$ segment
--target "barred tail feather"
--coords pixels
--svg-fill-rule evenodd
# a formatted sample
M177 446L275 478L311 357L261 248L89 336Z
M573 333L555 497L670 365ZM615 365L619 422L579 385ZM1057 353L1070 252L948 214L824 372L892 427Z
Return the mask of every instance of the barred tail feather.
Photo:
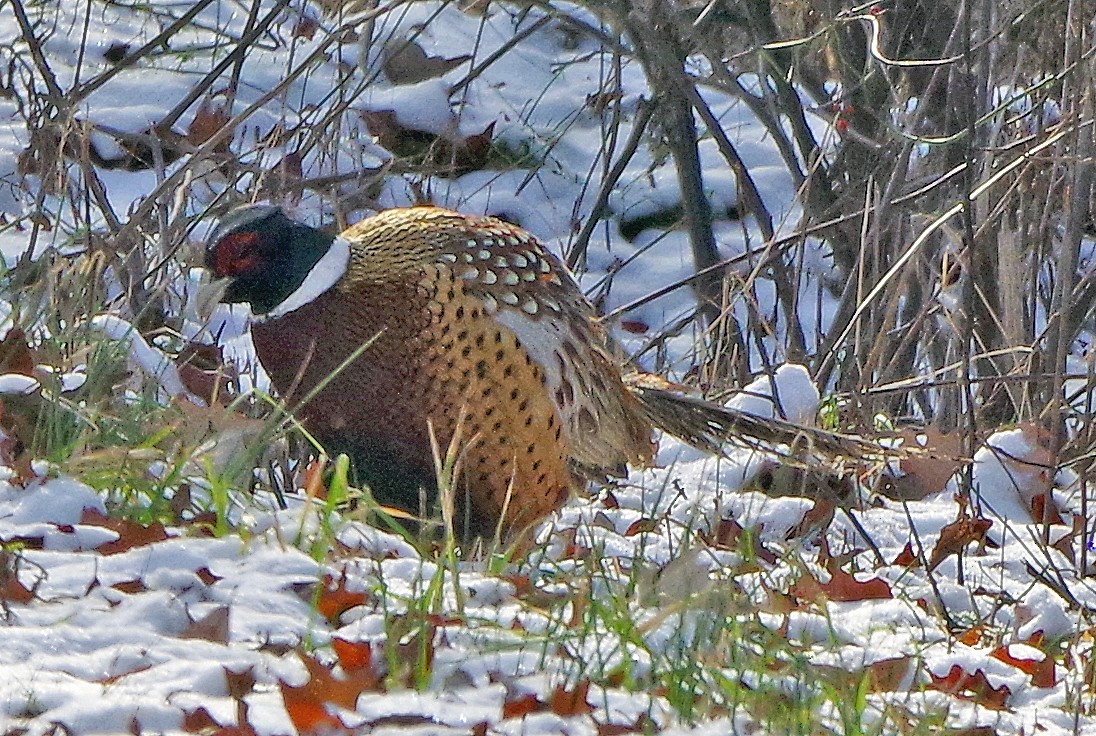
M903 454L862 438L799 425L779 419L762 417L726 407L716 403L653 384L644 373L626 377L627 388L637 401L642 412L653 425L699 449L718 454L729 444L804 459L813 456L816 462L879 460Z

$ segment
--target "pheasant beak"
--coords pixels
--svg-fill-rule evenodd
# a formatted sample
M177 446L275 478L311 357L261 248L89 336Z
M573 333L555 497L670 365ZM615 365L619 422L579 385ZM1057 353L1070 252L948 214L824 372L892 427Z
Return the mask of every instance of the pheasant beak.
M229 277L215 278L209 282L202 285L197 293L195 305L198 316L204 320L210 319L216 307L223 299L227 290L233 279Z

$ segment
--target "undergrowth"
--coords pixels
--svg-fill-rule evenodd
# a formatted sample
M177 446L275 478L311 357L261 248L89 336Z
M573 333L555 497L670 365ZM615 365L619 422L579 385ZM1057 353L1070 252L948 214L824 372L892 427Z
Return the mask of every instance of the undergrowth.
M337 536L343 519L383 515L337 461L332 477L310 471L292 446L314 449L247 366L215 351L210 365L191 362L195 345L214 345L197 292L206 225L234 205L263 199L301 207L338 228L381 205L382 192L459 207L484 189L548 187L554 177L580 181L575 201L555 203L557 217L571 221L561 245L569 266L616 259L591 291L600 307L611 302L616 276L644 267L646 254L680 231L694 272L681 282L625 303L609 315L639 362L719 395L786 361L803 362L826 395L825 426L867 432L907 420L960 435L947 449L968 456L989 433L1004 426L1037 424L1049 431L1049 469L1069 467L1087 482L1091 439L1091 326L1096 299L1091 261L1094 68L1087 2L945 4L930 0L884 8L795 3L588 2L459 3L463 12L505 16L515 40L495 56L471 47L464 77L445 77L455 114L445 131L419 131L403 121L364 116L363 91L408 70L392 60L398 45L428 50L434 27L402 21L422 3L241 2L219 15L208 0L184 6L87 1L60 17L61 3L12 1L0 14L17 32L0 45L0 85L9 115L21 121L19 153L3 185L3 241L30 250L10 256L2 281L6 322L27 335L5 341L18 360L3 367L39 377L39 394L4 399L3 429L21 442L4 460L42 459L100 491L116 515L224 535L240 530L254 491L309 498L319 523L298 529L293 543L333 567L345 560ZM459 548L451 508L439 541L403 533L436 568L420 590L395 595L378 580L379 607L391 606L387 653L390 682L430 687L437 616L464 615L463 570L528 577L518 604L543 618L541 633L497 631L501 648L533 649L561 661L570 687L581 681L653 694L686 723L740 715L772 733L940 733L946 716L933 706L868 698L874 670L816 667L814 656L839 642L798 640L777 626L773 601L741 587L738 574L762 568L746 533L736 565L701 575L700 590L676 598L652 581L642 561L624 563L596 548L559 555L550 537L519 553L496 540L480 558ZM486 93L477 80L540 31L555 33L581 57L601 60L597 90L561 117L537 117L557 91L552 82L523 108L503 111L496 131L461 128L461 117ZM720 94L750 108L776 148L798 198L791 211L777 212L713 109ZM123 130L95 118L95 92L137 71L178 72L178 100L149 126ZM135 363L133 343L91 328L98 314L115 314L184 373L185 392L171 391L162 374ZM657 176L675 180L679 200L637 214L615 208L619 190ZM601 128L600 145L584 172L560 164L574 128L592 116ZM634 315L659 295L691 288L692 307L668 325L646 325ZM735 204L720 208L707 185L700 146L736 175ZM111 55L87 39L96 22L117 17L129 24ZM248 80L247 58L285 64L269 90ZM743 231L746 250L729 255L716 235L724 225ZM439 487L452 487L453 448L439 448ZM623 77L639 70L650 87L643 100L630 99ZM1084 502L1078 570L1087 571L1091 522ZM409 71L436 80L438 59L425 52ZM41 51L76 38L76 61ZM669 347L682 334L694 344L684 358ZM646 172L627 168L637 151L650 157ZM633 239L641 245L625 259L612 254ZM69 372L85 376L78 389L61 385Z

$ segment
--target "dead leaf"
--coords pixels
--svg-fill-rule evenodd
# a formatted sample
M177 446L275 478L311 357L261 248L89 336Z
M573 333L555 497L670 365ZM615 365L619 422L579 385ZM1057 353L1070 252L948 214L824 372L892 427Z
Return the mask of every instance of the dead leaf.
M523 717L532 713L543 711L546 707L534 694L526 694L513 698L508 698L504 703L502 709L502 719L519 718Z
M903 447L920 448L923 452L912 454L897 461L903 476L885 478L878 489L880 494L894 500L919 500L942 491L950 479L964 463L962 456L962 438L958 432L946 434L934 427L921 429L904 429L897 434L903 441Z
M169 165L182 157L184 153L185 136L172 129L155 124L137 133L108 128L104 126L96 126L96 130L112 137L122 153L118 156L108 157L103 155L92 140L87 139L87 154L97 166L109 170L142 171L156 168L158 164Z
M930 572L950 556L958 554L971 542L980 542L985 540L986 533L992 525L992 521L985 519L971 517L964 514L954 522L943 528L930 556L928 569Z
M927 687L957 696L966 700L970 700L990 709L1004 710L1011 693L1007 685L1002 684L999 688L993 688L983 671L979 669L972 674L967 673L960 665L954 663L946 675L940 677L930 672L931 683Z
M35 355L29 344L25 333L20 327L12 327L0 342L0 374L7 374L14 373L34 377L36 361Z
M620 724L596 723L597 731L597 736L621 736L625 734L638 734L657 733L659 730L645 713L640 715L632 725Z
M227 99L222 98L219 102L214 100L214 96L207 96L200 104L195 116L188 127L185 138L193 147L201 146L223 130L230 122L232 117L227 107L228 103ZM223 153L228 151L231 141L231 137L226 137L217 147L217 152Z
M349 591L346 586L348 581L344 575L337 582L332 575L326 574L323 579L320 590L315 600L318 612L333 624L337 624L340 616L346 611L357 606L364 605L368 599L367 593L360 591Z
M105 528L118 533L118 539L101 544L96 549L100 554L107 555L119 554L134 548L147 545L166 540L168 536L164 526L158 522L145 526L131 520L110 518L96 510L88 508L83 511L80 522L84 525Z
M831 570L831 576L828 582L822 583L811 574L805 573L791 589L790 593L800 600L815 601L821 599L839 602L858 601L877 599L892 599L893 594L888 583L878 577L863 581L858 581L850 574L840 569Z
M879 660L867 666L868 682L869 691L874 693L887 692L896 692L903 688L907 679L912 672L914 665L913 659L909 657L897 657Z
M1031 505L1032 517L1037 523L1057 525L1062 525L1065 523L1057 504L1051 495L1046 492L1035 494L1031 499Z
M351 710L355 710L358 697L364 692L377 690L378 681L371 671L359 670L349 674L344 678L337 678L329 668L310 656L298 654L309 673L309 680L303 686L295 687L279 681L286 709L294 725L300 734L338 733L350 733L343 723L327 709L329 705Z
M619 325L622 330L631 334L645 334L650 330L650 326L645 322L637 320L620 320Z
M654 531L658 525L658 520L646 518L642 518L632 522L624 533L624 537L631 537L643 533L649 533Z
M193 622L179 635L179 639L200 639L221 644L227 644L229 640L229 608L225 606L219 606L201 619Z
M199 397L208 405L218 404L224 407L236 397L230 395L228 388L238 379L238 370L233 362L225 360L221 346L190 341L185 344L176 357L176 362L183 385L189 392Z
M437 134L406 127L400 123L394 110L381 110L377 111L361 111L360 115L365 123L371 136L375 138L378 144L398 158L422 158L438 138Z
M34 600L35 596L33 592L20 582L14 571L4 571L0 576L0 601L5 603L27 604Z
M919 560L912 547L912 542L907 542L903 549L891 564L896 566L911 567L915 567L919 565Z
M590 714L594 709L587 701L590 685L590 679L583 679L572 690L560 685L554 688L550 697L549 705L551 712L562 717L569 717Z
M210 586L223 578L212 573L207 566L194 571L196 575L203 584Z
M147 592L148 588L141 579L136 579L128 581L116 583L110 586L113 589L128 594L135 594Z
M390 82L396 85L408 85L439 77L471 59L471 55L464 55L448 58L428 55L419 44L414 41L405 39L392 39L385 47L382 53L382 69Z
M784 539L788 540L805 537L817 531L823 531L828 528L834 517L836 506L832 501L820 499L816 501L814 506L806 512L801 520L787 531Z
M977 625L955 635L956 640L968 646L974 647L979 643L986 632L984 625Z
M1041 658L1025 659L1013 655L1009 645L1004 645L992 651L991 656L1015 667L1030 676L1033 687L1044 688L1054 687L1057 683L1056 670L1054 660L1044 653Z
M372 658L372 645L368 642L352 642L340 637L334 637L331 642L342 670L348 673L371 668Z
M494 122L490 123L482 132L464 137L456 129L456 120L452 125L452 130L442 135L408 127L400 123L395 112L391 110L361 111L360 114L377 143L410 166L420 168L422 172L442 177L455 177L484 168L488 161L493 139Z
M199 706L196 710L190 711L184 711L184 715L182 728L184 732L191 733L215 733L220 728L220 724L213 718L206 708Z
M319 22L311 16L302 14L295 25L292 34L294 38L302 38L308 40L312 40L316 32L319 28Z
M256 680L254 668L249 666L240 672L235 672L226 667L222 667L225 676L228 696L236 700L242 700L248 695L254 691Z
M217 405L211 406L202 406L185 399L179 399L172 403L179 417L172 425L171 440L185 449L204 448L200 457L203 462L208 461L218 473L233 462L267 430L267 424L263 420L248 417L238 411Z

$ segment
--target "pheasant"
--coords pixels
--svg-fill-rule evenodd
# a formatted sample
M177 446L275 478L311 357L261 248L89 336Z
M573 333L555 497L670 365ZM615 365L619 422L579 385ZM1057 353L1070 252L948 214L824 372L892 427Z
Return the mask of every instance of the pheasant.
M434 493L436 474L430 434L442 449L456 436L461 449L456 487L460 511L471 534L511 533L526 527L558 508L574 489L652 462L656 426L713 452L730 436L747 435L774 442L794 442L805 429L740 413L668 389L653 376L623 372L609 353L604 328L565 266L525 230L496 218L470 216L431 206L389 210L365 219L336 236L294 221L275 206L251 206L232 211L221 220L207 247L206 264L215 277L228 279L221 302L249 304L257 320L250 326L256 354L276 390L329 452L346 452L378 501L413 511L419 509L421 489Z

